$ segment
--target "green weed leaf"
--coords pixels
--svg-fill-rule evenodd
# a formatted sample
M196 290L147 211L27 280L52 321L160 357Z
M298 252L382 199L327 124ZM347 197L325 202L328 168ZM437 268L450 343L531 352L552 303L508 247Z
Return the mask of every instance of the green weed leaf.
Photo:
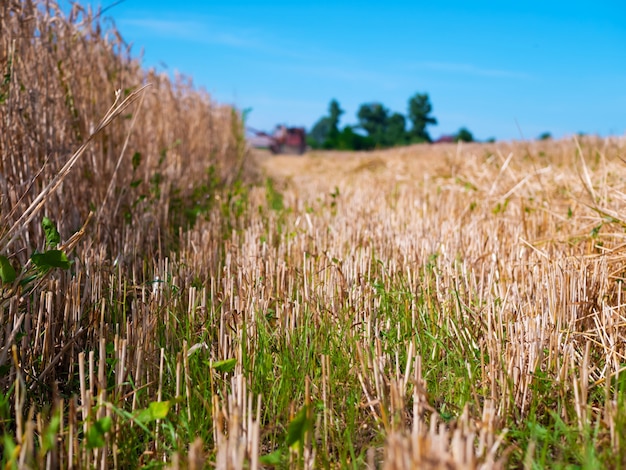
M237 361L235 357L230 359L223 360L221 361L213 362L211 366L211 367L220 372L231 372L235 367Z
M131 160L132 164L133 171L134 171L138 168L141 163L142 156L140 152L135 152L133 155Z
M37 274L33 274L31 275L26 277L20 280L20 284L21 286L25 286L29 284L38 278L38 276Z
M304 445L304 441L306 432L312 430L313 426L313 422L309 412L309 407L304 406L296 415L290 423L289 423L287 431L286 444L290 447L297 449Z
M87 445L88 449L100 448L104 446L105 442L105 434L110 430L112 423L111 417L107 416L96 421L90 428L87 434Z
M169 411L170 407L170 401L158 402L154 402L150 403L149 408L148 408L151 412L154 419L164 419L167 415Z
M3 452L4 456L2 460L5 464L4 468L17 468L17 458L19 457L20 449L13 440L8 434L3 434L3 445L4 447Z
M16 272L7 257L0 255L0 278L4 284L10 284L15 280L16 276Z
M44 217L42 221L42 226L44 230L46 239L46 243L48 247L53 247L58 245L61 240L60 235L53 221L47 217Z
M592 238L598 238L599 233L603 226L603 222L592 229L591 234L590 234Z
M57 436L60 425L60 416L57 412L51 419L50 422L44 431L42 440L44 453L55 447Z
M284 208L283 195L274 188L273 182L269 177L266 181L266 198L270 208L275 211L282 211Z
M67 270L71 267L71 263L64 252L60 250L48 250L47 252L41 253L36 252L31 255L31 260L36 267L42 272L46 272L52 268L59 268Z
M264 465L277 466L281 465L283 458L282 452L279 449L269 454L264 455L259 458L259 462Z
M142 423L148 423L160 419L164 419L167 415L169 411L171 404L169 401L157 401L151 402L147 408L139 411L136 416L136 420Z

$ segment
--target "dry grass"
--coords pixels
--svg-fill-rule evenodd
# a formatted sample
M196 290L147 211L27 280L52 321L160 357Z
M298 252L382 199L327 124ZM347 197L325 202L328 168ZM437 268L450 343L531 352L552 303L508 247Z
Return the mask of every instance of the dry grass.
M91 13L76 9L65 19L53 3L5 2L0 9L0 69L7 77L0 86L2 254L20 271L16 281L2 284L0 347L0 430L5 468L126 468L143 465L173 468L348 467L392 468L621 467L626 463L625 313L622 288L624 271L625 139L583 138L556 142L418 146L371 153L321 153L298 157L258 157L267 178L265 186L241 183L245 152L237 116L185 82L142 71L114 29L104 31ZM44 214L56 221L72 268L41 273L32 268L31 253L48 249L40 223Z
M228 183L236 178L241 166L241 140L232 132L236 125L230 108L213 105L209 96L193 88L189 80L179 76L174 84L166 75L142 70L115 29L103 30L97 15L76 5L65 19L55 2L28 2L10 1L3 3L1 13L0 68L3 74L1 115L3 132L0 136L2 200L3 221L11 225L73 154L94 132L119 92L123 99L145 84L149 85L138 101L96 135L58 191L48 197L44 211L58 219L61 233L68 236L83 224L90 210L98 211L97 242L111 254L124 253L130 247L141 252L155 245L154 241L163 236L158 231L167 224L174 189L178 190L177 197L184 197L206 174L207 167L213 165L219 179ZM33 247L27 238L15 251ZM28 231L36 235L40 228L34 222Z
M139 326L141 314L130 316L131 299L147 295L145 280L153 280L152 257L163 258L179 243L179 233L214 206L218 192L241 180L245 150L238 115L229 107L214 104L206 93L196 90L189 79L143 71L114 27L104 27L98 12L87 11L75 4L66 17L55 1L8 1L0 4L0 221L1 253L18 271L17 281L2 286L0 349L0 389L4 397L0 433L14 436L15 454L12 458L4 444L5 463L15 456L20 465L54 466L91 462L79 448L79 420L88 426L92 400L102 400L112 373L99 361L114 344L116 353L124 354L117 379L123 383L126 361L132 358L137 388L149 383L160 364L142 364L157 347L151 333L156 317ZM39 276L32 267L31 254L47 249L41 223L44 215L55 221L62 238L61 248L73 263L70 271ZM64 443L50 453L41 451L42 426L58 412ZM134 342L125 353L127 337L120 338L119 321L132 323L133 333L147 346L139 352ZM34 271L37 279L25 283ZM84 378L82 364L89 366ZM97 417L106 411L98 407Z
M522 427L527 422L543 422L550 411L581 434L595 429L597 453L607 452L623 463L623 443L616 430L620 376L624 367L624 307L622 299L624 228L624 164L625 140L587 138L580 141L451 146L422 146L365 154L318 154L299 160L280 158L265 161L266 170L284 180L286 206L294 208L294 223L304 233L288 243L293 249L281 257L311 273L309 297L346 308L354 315L353 324L367 325L363 348L368 348L381 329L391 329L400 337L401 326L391 324L372 326L378 316L376 296L363 290L363 279L385 278L426 299L407 296L404 313L412 316L406 344L419 343L433 321L442 337L450 336L451 343L437 342L429 353L436 364L451 355L467 359L468 403L479 420L481 407L488 406L490 442L508 426ZM477 468L474 440L486 428L477 420L467 442L454 431L429 461L421 454L425 447L414 431L403 438L392 432L386 448L389 468L427 467L444 468L448 458L462 468ZM383 390L372 384L394 382L383 374L379 380L372 379L370 403L391 403ZM534 446L518 450L514 439L511 447L532 462ZM336 193L333 210L320 211L313 201L322 206ZM428 439L441 442L432 421ZM492 467L493 456L482 455L482 466ZM560 457L563 452L551 448L548 457ZM306 253L319 253L318 263L306 257ZM442 405L440 398L431 396L427 402ZM372 406L372 411L379 419L384 411ZM397 363L397 357L389 356L382 363ZM365 370L376 372L375 364L369 364ZM317 209L307 215L308 203ZM261 257L249 252L249 260Z

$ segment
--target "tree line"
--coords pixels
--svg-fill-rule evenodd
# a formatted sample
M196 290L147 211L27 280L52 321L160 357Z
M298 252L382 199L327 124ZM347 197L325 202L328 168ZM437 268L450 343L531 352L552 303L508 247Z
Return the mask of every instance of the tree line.
M358 124L354 125L347 125L340 129L339 124L340 118L344 113L336 99L331 100L327 115L322 117L315 123L308 136L308 143L312 148L323 149L354 150L367 150L377 148L385 148L433 141L427 130L427 126L437 124L437 119L431 115L432 111L432 104L427 93L417 93L408 100L408 111L406 116L396 112L392 112L382 104L378 102L365 103L360 106L357 113ZM467 129L463 128L453 138L454 140L473 141L473 136Z

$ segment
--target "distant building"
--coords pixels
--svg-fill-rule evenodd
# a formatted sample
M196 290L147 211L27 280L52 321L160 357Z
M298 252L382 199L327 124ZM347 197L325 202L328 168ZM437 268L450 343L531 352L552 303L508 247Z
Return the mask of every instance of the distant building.
M456 140L456 136L452 135L443 135L441 136L432 143L454 143Z

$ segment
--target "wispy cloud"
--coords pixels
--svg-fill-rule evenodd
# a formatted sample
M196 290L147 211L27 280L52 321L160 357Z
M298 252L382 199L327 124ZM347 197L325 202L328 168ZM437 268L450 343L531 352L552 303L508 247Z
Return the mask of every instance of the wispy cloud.
M234 32L226 32L215 27L210 19L198 20L176 19L158 19L154 18L138 19L124 19L120 23L126 26L140 29L147 33L163 37L167 37L208 44L209 43L241 48L246 48L257 47L260 43L259 39L254 31L241 29Z
M280 42L262 29L237 27L227 23L224 19L204 16L198 19L171 19L151 18L135 19L137 18L122 19L119 23L126 28L135 28L140 30L145 34L176 40L182 40L195 43L199 45L217 45L237 49L254 51L282 57L295 58L305 58L300 54L291 49L280 47Z
M477 76L499 78L530 79L533 77L527 73L507 70L480 67L472 64L444 62L424 61L411 64L411 69L418 69L445 72L456 74L472 75Z

